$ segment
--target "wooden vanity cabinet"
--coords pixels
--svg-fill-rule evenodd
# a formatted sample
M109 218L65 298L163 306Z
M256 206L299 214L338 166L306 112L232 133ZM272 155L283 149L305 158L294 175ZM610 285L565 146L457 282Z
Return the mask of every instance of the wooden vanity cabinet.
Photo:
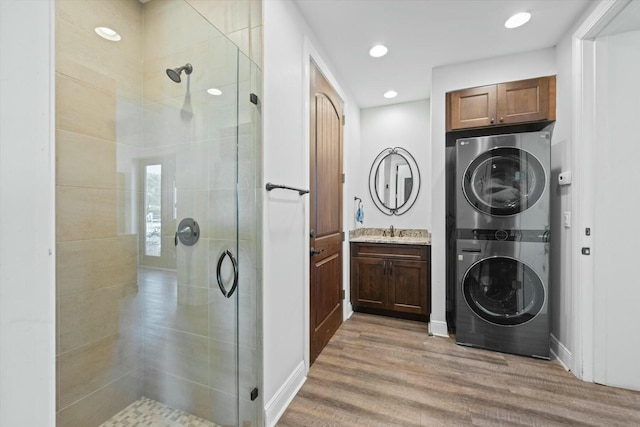
M427 320L430 313L430 246L378 243L369 243L351 242L351 301L354 311L359 311L418 320Z
M466 89L446 93L447 112L446 123L447 131L455 130L527 123L539 121L555 120L556 110L556 76L548 76L539 78L517 81Z

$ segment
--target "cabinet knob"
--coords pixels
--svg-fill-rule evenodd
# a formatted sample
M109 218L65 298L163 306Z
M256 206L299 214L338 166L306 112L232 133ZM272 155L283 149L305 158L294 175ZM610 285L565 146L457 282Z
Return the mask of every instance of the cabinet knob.
M500 120L500 122L504 122L504 117L501 117Z
M495 121L495 119L493 118L491 118L490 122L492 125Z

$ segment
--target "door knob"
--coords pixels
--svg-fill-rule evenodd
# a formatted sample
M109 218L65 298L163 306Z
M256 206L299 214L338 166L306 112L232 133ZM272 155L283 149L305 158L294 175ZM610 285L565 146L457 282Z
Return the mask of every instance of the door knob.
M310 251L310 254L311 256L319 254L325 251L324 250L324 249L317 250L312 247Z

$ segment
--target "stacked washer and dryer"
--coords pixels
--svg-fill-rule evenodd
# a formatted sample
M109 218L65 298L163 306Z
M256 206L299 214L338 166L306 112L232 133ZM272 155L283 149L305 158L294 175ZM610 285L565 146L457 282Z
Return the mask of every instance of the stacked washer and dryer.
M550 132L544 131L458 139L456 145L456 340L458 344L547 359L549 358L549 255L550 205L549 183L550 169Z

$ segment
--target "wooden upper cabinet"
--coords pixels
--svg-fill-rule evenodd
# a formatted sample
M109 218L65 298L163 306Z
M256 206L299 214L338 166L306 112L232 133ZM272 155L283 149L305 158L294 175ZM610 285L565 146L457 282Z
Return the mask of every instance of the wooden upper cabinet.
M497 102L497 88L495 84L487 86L465 89L450 93L450 106L451 128L458 129L482 127L491 125L495 122Z
M515 124L549 120L555 120L556 106L556 80L555 76L544 77L467 89L447 93L447 131L463 129Z

